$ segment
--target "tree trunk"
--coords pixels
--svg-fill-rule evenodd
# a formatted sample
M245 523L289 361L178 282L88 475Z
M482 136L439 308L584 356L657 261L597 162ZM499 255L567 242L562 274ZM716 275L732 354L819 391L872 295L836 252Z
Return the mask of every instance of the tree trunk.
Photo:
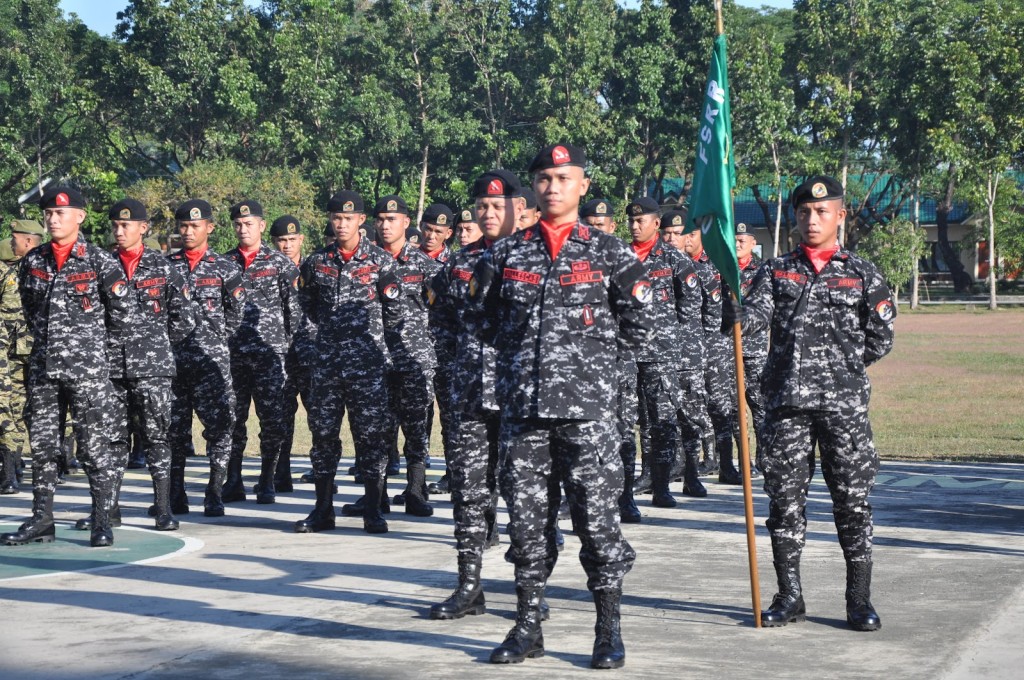
M955 168L951 165L949 171L945 196L938 201L936 207L936 218L938 243L941 254L947 265L953 280L954 291L958 293L964 293L969 291L973 284L973 277L966 272L957 252L952 248L948 235L948 216L952 206L956 183L956 175Z
M421 173L420 180L418 204L416 220L415 224L419 226L425 207L425 196L428 174L429 150L429 145L424 145L422 155Z
M778 149L778 145L773 141L771 148L774 168L775 170L775 183L778 188L776 204L776 212L773 239L773 257L778 257L780 252L780 233L783 205L782 189L783 191L782 179Z
M920 254L915 252L914 255L914 266L911 287L910 306L913 311L919 308L919 272ZM918 178L915 183L914 206L913 210L914 218L914 230L920 230L920 179Z
M989 310L997 310L997 286L995 250L995 231L994 208L1000 176L990 169L987 179L987 202L989 226L988 251L989 277Z

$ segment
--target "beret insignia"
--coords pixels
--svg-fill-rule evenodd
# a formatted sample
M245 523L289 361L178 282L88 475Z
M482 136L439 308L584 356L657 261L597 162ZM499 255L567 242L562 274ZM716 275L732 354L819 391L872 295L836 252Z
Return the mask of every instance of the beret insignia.
M828 191L824 183L819 182L813 185L811 192L813 197L818 198L822 198L827 195Z
M131 210L128 208L122 208L119 213L121 219L127 220L131 218Z
M201 219L202 215L202 210L198 207L193 207L190 211L189 215L191 220L197 220Z
M556 165L561 165L570 162L571 158L570 154L566 148L562 146L556 146L552 151L551 158L552 156L552 162Z
M68 206L70 203L68 195L65 193L58 193L54 199L57 206Z

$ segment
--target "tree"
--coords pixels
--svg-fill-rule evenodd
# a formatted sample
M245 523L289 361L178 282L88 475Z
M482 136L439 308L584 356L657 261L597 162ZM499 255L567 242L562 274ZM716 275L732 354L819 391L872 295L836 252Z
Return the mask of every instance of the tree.
M875 227L861 242L858 251L874 263L893 290L894 298L898 298L899 290L908 283L916 268L918 259L925 246L925 239L923 231L915 227L913 221L898 219Z

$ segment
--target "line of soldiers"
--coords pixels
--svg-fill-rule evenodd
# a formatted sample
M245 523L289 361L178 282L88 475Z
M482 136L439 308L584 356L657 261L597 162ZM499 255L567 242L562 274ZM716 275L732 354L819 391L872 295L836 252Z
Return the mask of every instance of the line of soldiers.
M77 527L90 530L92 546L108 546L120 521L117 498L128 455L129 413L137 418L154 486L155 528L172 531L189 508L183 476L194 411L203 425L210 467L203 514L221 517L227 503L246 500L240 466L251 402L260 421L261 468L255 502L267 505L292 487L289 457L298 397L308 412L315 506L294 528L299 534L334 529L341 418L349 412L362 497L340 511L361 518L368 534L388 532L386 481L402 429L408 484L395 500L412 516L432 515L425 478L433 404L438 404L448 471L438 487L452 491L459 583L452 595L431 608L432 619L451 619L486 612L481 573L483 551L497 543L497 494L506 502L518 599L516 623L490 661L510 664L543 654L544 588L559 556L558 509L564 492L598 615L592 667L613 668L625 664L619 613L623 579L636 559L619 523L641 521L632 493L649 481L654 506L676 506L668 485L681 477L684 495L703 497L699 461L724 484L738 483L731 442L747 425L737 423L731 342L723 330L742 322L760 469L772 503L769 521L780 591L764 616L765 625L781 625L804 618L798 568L814 445L818 445L848 563L848 618L858 630L881 626L870 602L870 490L877 464L867 422L867 380L862 368L891 348L894 308L885 284L871 265L835 245L836 229L820 228L822 205L831 209L832 228L845 216L834 179L815 178L793 192L804 248L762 265L752 258L753 234L736 229L746 306L734 304L683 214L641 197L627 207L632 244L613 237L612 204L600 198L579 206L589 189L584 151L567 143L542 148L531 164L532 190L504 169L485 173L472 185L473 208L457 216L441 204L429 205L417 230L401 197L385 195L373 207L376 246L367 234L367 210L359 193L341 190L325 206L331 243L301 260L302 232L297 219L284 214L269 228L276 250L261 242L266 226L261 204L248 198L230 207L238 247L221 256L209 249L213 206L194 198L174 212L184 249L166 258L142 245L149 221L144 205L128 197L108 212L118 247L114 256L90 244L78 233L87 206L72 187L50 188L40 201L51 241L25 254L16 280L33 344L27 373L29 433L33 452L33 516L16 531L0 536L5 545L54 540L52 506L62 417L70 409L92 495L92 512ZM641 424L642 476L634 483L637 421ZM450 250L455 228L461 248Z

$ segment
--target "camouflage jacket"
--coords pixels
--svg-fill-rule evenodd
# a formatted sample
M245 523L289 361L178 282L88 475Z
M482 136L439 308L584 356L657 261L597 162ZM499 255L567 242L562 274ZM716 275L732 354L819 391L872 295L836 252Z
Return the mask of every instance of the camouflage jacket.
M395 329L401 323L402 285L397 275L394 257L362 237L352 258L346 263L336 243L313 253L303 262L300 277L300 299L307 315L316 328L317 364L331 363L332 370L354 375L390 367L390 358L384 338L384 329Z
M434 369L437 365L433 338L428 329L428 292L431 279L442 266L408 241L394 260L396 274L401 282L401 320L395 328L385 328L385 339L396 369L408 371L413 370Z
M703 370L703 333L701 323L701 310L703 299L700 289L700 281L691 258L672 247L666 247L659 240L642 263L653 290L653 299L646 312L651 316L652 329L648 340L635 350L632 357L639 363L669 363L675 366L683 366L683 370Z
M316 347L316 336L317 330L316 326L307 314L303 305L301 294L296 293L294 300L298 303L299 325L291 334L291 343L289 349L289 354L298 365L305 366L315 365L317 356ZM300 284L301 278L297 278L296 283L296 289ZM304 259L297 271L304 265Z
M743 331L743 349L742 353L744 357L766 357L768 353L768 328L763 328L757 331ZM742 297L745 303L755 277L763 262L756 257L752 257L746 267L740 267L740 281ZM722 329L724 332L731 333L731 330Z
M246 268L244 256L238 248L228 251L225 256L233 261L242 271L242 279L246 292L241 318L237 331L231 336L229 345L232 352L240 354L270 352L285 355L291 345L291 336L302 329L302 313L298 298L298 269L288 257L262 243L251 264Z
M0 436L9 431L13 425L11 410L11 376L8 366L7 351L0 351ZM0 347L7 348L11 341L6 324L0 322ZM7 269L6 265L0 264L0 267ZM7 275L6 270L2 274Z
M44 371L48 378L56 380L94 380L108 377L107 338L107 324L116 323L125 315L128 307L129 287L120 266L109 252L89 243L80 235L62 268L58 271L50 242L36 247L22 259L19 272L19 285L25 316L34 339L30 361L33 371Z
M651 285L639 260L621 240L577 223L555 259L551 259L538 226L527 228L498 241L477 263L471 284L471 314L481 316L484 339L496 348L496 398L504 417L594 420L611 419L615 414L617 401L619 344L628 349L645 342L653 320L646 310L652 299Z
M725 356L732 360L732 336L724 334L721 329L722 321L722 297L723 293L720 273L710 260L706 252L702 252L699 258L693 261L701 280L703 292L703 299L701 311L704 334L704 349L706 362L719 361Z
M896 311L889 289L873 264L844 249L840 249L818 274L801 250L797 249L789 254L767 261L758 271L745 303L744 333L770 329L771 343L762 383L767 408L771 410L789 407L830 411L854 411L868 408L870 385L865 368L888 353L893 345L893 321Z
M133 378L175 375L175 361L171 346L183 342L195 329L195 314L190 301L191 295L182 276L161 253L146 248L131 279L121 269L128 282L129 292L125 299L127 306L126 314L110 323L108 339L111 378Z
M436 274L431 283L430 297L431 301L430 320L435 339L439 364L450 369L450 397L453 407L463 413L478 414L488 410L498 410L494 395L494 348L481 342L481 329L472 324L473 316L466 314L469 298L469 283L476 265L487 250L486 241L482 238L458 250L447 265Z
M6 330L7 336L4 355L14 359L25 360L30 355L32 346L32 337L25 319L19 288L17 262L13 265L0 264L0 319Z
M195 318L195 331L186 341L173 348L178 357L196 352L208 355L218 354L224 358L228 358L228 340L236 331L239 325L246 296L241 271L233 261L208 249L192 270L183 250L167 256L170 263L184 279L191 294L192 307Z

